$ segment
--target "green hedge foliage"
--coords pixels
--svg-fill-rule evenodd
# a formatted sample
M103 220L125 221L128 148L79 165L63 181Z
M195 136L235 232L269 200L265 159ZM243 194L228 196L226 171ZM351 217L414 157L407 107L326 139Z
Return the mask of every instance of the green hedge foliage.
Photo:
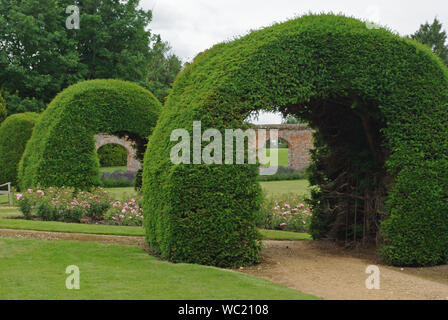
M0 184L2 183L11 182L13 186L17 186L17 173L18 165L25 149L26 145L32 134L33 129L39 118L39 115L35 113L20 113L9 116L0 126Z
M7 115L6 102L4 98L3 98L1 94L0 95L0 123L1 123L6 119Z
M127 166L127 150L123 147L119 145L115 144L106 144L98 149L97 152L101 167Z
M257 182L257 167L249 165L174 165L170 160L170 150L177 142L170 141L171 132L178 128L185 128L192 132L192 121L202 121L202 128L215 128L221 130L228 128L244 128L244 119L253 111L276 110L279 105L287 113L315 119L313 130L326 129L319 126L319 102L329 102L324 106L344 109L352 113L356 130L362 130L361 120L354 117L355 112L363 112L387 125L375 132L383 134L382 148L387 150L386 172L392 177L388 186L386 221L383 228L384 238L383 257L391 263L406 265L448 263L448 169L448 107L447 73L441 62L425 47L413 41L401 38L384 29L369 29L364 22L351 18L332 15L309 15L254 32L233 41L219 44L197 56L179 75L167 100L147 149L144 164L143 182L145 221L148 241L153 251L170 261L199 263L221 266L239 266L258 262L260 246L254 226L254 215L260 206L260 188ZM333 129L322 130L326 140L344 128L338 122ZM331 164L320 161L323 177L332 170ZM341 158L341 162L362 160L368 150L355 159ZM338 107L335 97L345 101L351 99L351 103ZM354 140L363 138L355 130L352 134ZM360 141L361 147L367 143Z
M138 155L143 156L147 139L156 123L162 105L150 92L134 83L117 80L92 80L78 83L66 89L56 96L42 115L41 120L35 128L19 166L19 185L21 189L35 186L39 184L44 187L53 186L67 186L82 189L100 185L99 162L95 148L94 134L101 133L123 136L127 135L135 141Z

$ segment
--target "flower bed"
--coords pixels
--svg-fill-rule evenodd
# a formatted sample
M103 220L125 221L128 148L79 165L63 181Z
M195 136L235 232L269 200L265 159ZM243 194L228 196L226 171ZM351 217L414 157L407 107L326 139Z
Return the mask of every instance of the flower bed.
M119 225L124 225L141 226L143 218L142 210L139 204L140 200L133 199L122 202L113 200L109 192L101 188L96 188L89 191L77 191L72 188L61 187L61 188L34 189L29 189L25 192L16 194L17 204L26 219L38 219L46 221L56 221L90 223L101 223Z
M292 194L288 194L284 195L266 198L265 199L261 209L257 218L257 226L266 229L281 230L297 232L308 232L312 214L311 209L304 201L303 197Z

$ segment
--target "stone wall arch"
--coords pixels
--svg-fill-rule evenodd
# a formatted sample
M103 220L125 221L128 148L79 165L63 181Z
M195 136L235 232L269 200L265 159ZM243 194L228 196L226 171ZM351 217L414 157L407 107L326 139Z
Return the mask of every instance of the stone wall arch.
M132 141L126 136L121 138L117 136L100 133L94 136L95 142L95 146L97 151L103 146L109 144L114 144L122 146L127 152L127 170L130 171L135 172L142 168L141 162L137 158L137 152L134 146Z
M266 141L270 140L270 130L278 130L278 139L283 139L289 145L288 166L296 170L302 170L308 167L310 163L310 151L313 147L313 141L312 130L307 126L303 124L277 124L275 125L257 125L255 129L262 129L266 130Z

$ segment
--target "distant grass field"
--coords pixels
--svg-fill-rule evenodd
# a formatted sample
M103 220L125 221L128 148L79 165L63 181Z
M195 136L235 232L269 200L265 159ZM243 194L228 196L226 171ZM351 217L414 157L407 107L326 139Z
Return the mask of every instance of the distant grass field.
M289 148L279 148L278 151L278 161L272 161L272 163L265 164L264 166L277 166L275 165L281 166L288 167ZM270 155L270 149L266 149L265 148L267 157L271 156Z
M309 184L308 180L290 180L288 181L278 181L260 182L261 186L267 195L278 195L282 194L293 193L303 195L309 195L309 189L308 191Z
M123 171L127 171L127 167L125 166L117 166L115 167L102 167L100 168L100 172L103 172L112 173L119 170Z
M175 300L180 299L194 300L201 299L281 300L317 299L315 297L275 284L263 279L233 271L191 264L175 264L160 260L149 255L137 246L112 245L92 242L50 241L23 239L0 239L0 300L25 299L80 299L85 300L108 299L114 300L145 299ZM67 266L76 265L80 272L80 290L70 290L66 289L66 280L69 275L65 273Z

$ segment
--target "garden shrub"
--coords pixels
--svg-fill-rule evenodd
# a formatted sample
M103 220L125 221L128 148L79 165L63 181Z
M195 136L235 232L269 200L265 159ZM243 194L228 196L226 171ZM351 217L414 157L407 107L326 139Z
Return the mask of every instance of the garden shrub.
M0 126L0 184L7 182L11 182L13 186L17 186L17 175L18 165L25 149L26 145L32 134L33 129L39 118L39 115L35 113L23 113L19 114L15 114L8 117Z
M0 92L0 125L7 117L6 101L5 100L1 94Z
M136 177L136 172L130 171L129 171L118 170L111 173L106 172L102 172L100 176L102 186L106 188L127 187L132 187L135 185Z
M127 164L127 150L123 147L119 145L115 144L106 144L98 149L97 152L101 167L105 167L126 166Z
M290 193L292 194L286 194L271 196L265 196L265 197L260 210L256 218L256 223L257 227L264 229L279 230L297 232L308 232L309 230L310 221L312 214L310 206L306 204L303 196L298 195Z
M31 188L22 193L16 193L17 204L26 219L30 219L36 217L45 221L54 221L81 222L81 219L86 219L91 222L103 220L106 213L112 206L113 201L110 193L102 188L96 188L89 191L79 191L72 188L61 187L61 188L50 187L46 189L42 188L32 189Z
M141 226L143 223L143 211L141 207L141 199L132 198L130 201L117 201L113 203L111 207L107 212L105 216L105 220L112 225L137 226Z
M258 262L260 248L254 221L261 202L260 188L257 181L258 169L257 165L173 164L170 160L170 150L178 141L169 141L173 129L184 128L192 133L193 121L201 121L202 128L215 128L219 130L248 127L244 120L255 111L280 111L285 115L294 115L307 122L315 132L316 147L309 179L320 191L313 193L313 235L341 240L352 234L357 242L359 229L364 240L383 244L382 257L391 263L403 265L429 265L448 262L448 237L446 232L448 212L448 73L442 62L426 47L412 40L402 38L383 28L368 29L365 22L341 16L321 14L305 16L253 32L233 41L219 44L200 54L179 75L166 102L147 149L144 163L143 184L146 237L153 251L170 261L199 263L221 266L240 266ZM407 183L415 178L413 190ZM377 226L384 220L382 234Z
M39 122L36 126L19 165L19 185L22 190L39 184L44 187L53 186L66 186L84 189L100 185L99 162L95 149L94 134L101 133L115 135L121 137L128 136L135 142L137 150L137 157L142 159L147 141L157 120L161 107L159 102L152 93L134 83L117 80L89 80L71 86L56 96L43 113Z

